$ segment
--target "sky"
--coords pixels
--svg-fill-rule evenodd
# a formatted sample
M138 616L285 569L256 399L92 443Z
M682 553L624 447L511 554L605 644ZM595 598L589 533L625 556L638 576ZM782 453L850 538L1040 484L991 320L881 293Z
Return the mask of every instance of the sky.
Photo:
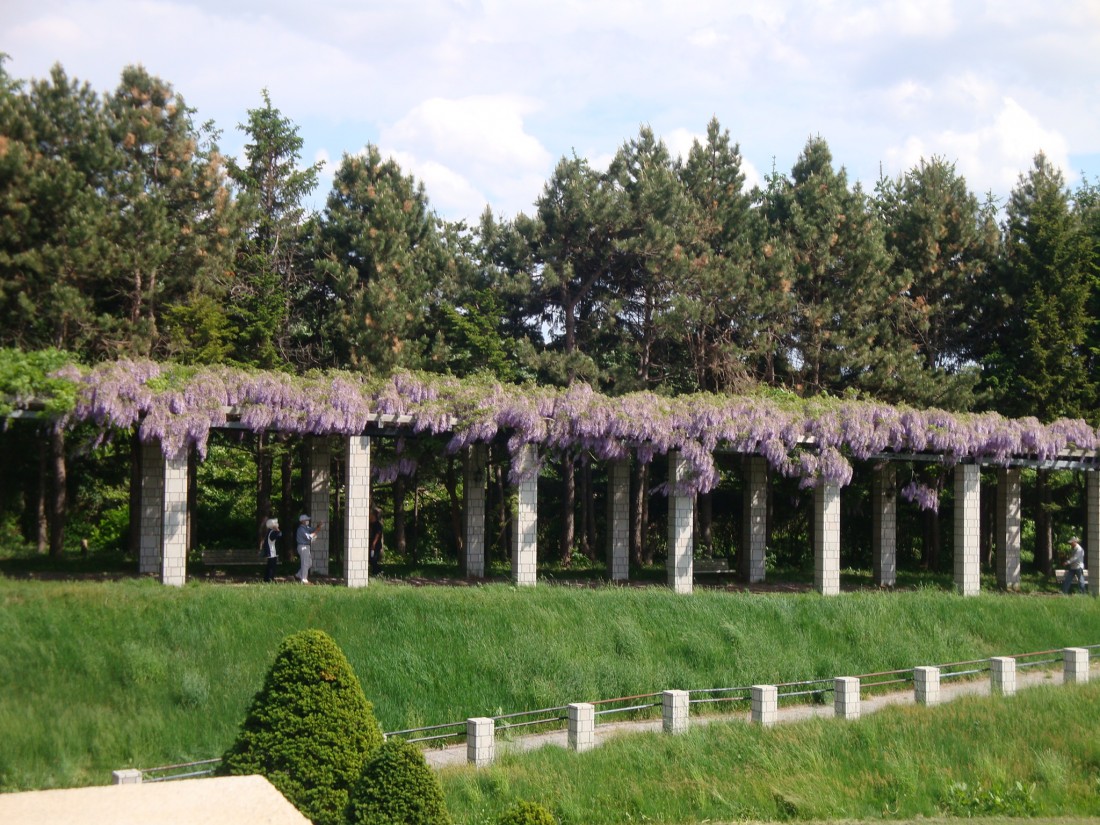
M221 150L239 156L246 137L238 128L268 89L272 104L296 125L303 140L302 163L325 162L322 182L310 205L321 208L340 158L373 144L425 185L430 205L441 217L475 223L488 205L499 218L530 212L559 159L575 154L604 170L617 150L647 124L673 153L684 155L714 117L739 146L750 185L774 170L787 174L811 137L825 138L836 164L870 191L882 173L894 178L934 155L953 162L975 194L1004 200L1040 150L1063 171L1069 186L1100 179L1100 0L512 0L0 0L0 47L9 76L20 79L45 78L54 64L103 93L116 88L123 67L137 63L174 86L201 123L212 119L222 131Z

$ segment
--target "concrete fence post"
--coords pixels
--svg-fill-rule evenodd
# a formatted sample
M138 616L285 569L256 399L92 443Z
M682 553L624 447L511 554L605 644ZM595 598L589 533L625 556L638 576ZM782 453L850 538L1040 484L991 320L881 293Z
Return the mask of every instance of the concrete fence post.
M689 720L690 694L684 690L667 690L662 692L662 712L663 730L667 733L679 734L687 731L690 724Z
M1016 660L1012 657L992 657L990 661L991 671L991 691L995 694L1006 696L1013 696L1016 692Z
M777 720L778 698L777 687L773 685L753 685L751 689L751 721L766 727L774 725Z
M940 700L940 668L927 666L914 667L915 700L919 704L927 706L939 705Z
M479 767L490 765L494 761L495 751L495 720L487 717L476 717L467 719L466 724L467 746L467 762Z
M1087 683L1089 678L1089 651L1084 648L1065 648L1063 652L1064 660L1064 683Z
M137 769L123 769L121 770L116 770L112 772L112 785L117 785L142 784L142 772Z
M860 693L860 679L856 677L835 677L834 682L834 708L835 716L846 719L859 719L861 714Z
M595 737L594 733L595 721L595 712L594 705L590 703L572 703L567 706L568 724L568 744L570 749L579 752L588 750L595 746Z

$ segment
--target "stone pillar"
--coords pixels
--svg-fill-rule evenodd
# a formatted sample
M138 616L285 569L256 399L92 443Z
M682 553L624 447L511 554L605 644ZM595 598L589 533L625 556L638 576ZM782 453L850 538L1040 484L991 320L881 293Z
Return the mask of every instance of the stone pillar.
M141 771L137 769L123 769L121 770L116 770L112 772L112 785L120 785L141 784L143 776Z
M610 463L608 475L607 562L609 576L612 581L627 581L629 577L630 503L630 464L628 460L618 460Z
M166 458L164 466L163 531L163 564L161 570L161 582L168 585L181 586L186 583L186 567L188 544L188 511L187 500L189 451L185 448L178 455Z
M814 498L815 590L824 595L837 595L840 591L840 487L833 483L822 482L814 489Z
M331 495L330 487L331 467L331 447L327 438L312 435L308 440L308 474L306 512L310 514L314 524L324 521L324 526L312 544L312 569L325 576L330 575ZM288 533L296 529L296 525L287 525Z
M165 461L159 441L150 443L140 442L141 475L140 490L140 513L139 574L160 574L162 568L163 550L163 520Z
M1086 475L1086 530L1083 538L1085 543L1088 586L1088 592L1094 596L1100 595L1100 474L1096 471L1088 471Z
M466 725L467 747L467 761L477 767L483 767L491 764L495 756L495 719L484 717L467 718Z
M595 746L595 712L594 705L589 703L572 703L567 706L568 726L568 732L567 736L569 748L575 751L587 751Z
M488 447L484 444L474 444L467 449L464 465L463 495L464 503L464 530L466 559L465 574L467 578L484 578L486 568L486 490L488 455Z
M536 447L530 444L524 444L516 458L516 468L520 479L516 485L516 509L513 515L512 536L513 547L512 558L512 581L518 585L535 586L537 578L537 498L538 476Z
M960 464L955 467L954 554L955 585L958 592L965 596L977 595L980 589L980 468L977 464Z
M861 712L860 679L856 677L835 677L834 682L834 712L837 717L852 720L860 718Z
M998 586L1004 589L1018 589L1021 581L1020 555L1021 551L1021 470L1014 468L1000 468L997 475L997 496L995 537L997 550L996 555L996 573Z
M778 718L777 686L772 685L755 685L750 687L751 701L751 721L766 727L774 726Z
M876 585L882 587L893 587L896 583L896 525L897 521L896 466L891 462L885 462L874 468L872 487L872 533L873 579Z
M689 594L693 588L693 496L681 493L679 489L686 480L687 470L686 462L677 450L668 454L669 466L668 534L668 552L666 564L669 585L676 593Z
M750 584L765 581L765 564L767 533L767 469L766 460L761 456L753 455L744 457L743 464L744 485L743 496L743 524L742 551L739 557L739 575Z
M991 671L991 693L1012 697L1016 692L1016 660L1012 657L992 657L990 661Z
M1064 660L1064 683L1087 683L1089 679L1089 651L1084 648L1065 648L1063 652Z
M683 733L688 730L690 722L689 710L690 706L690 695L688 691L682 690L664 690L662 694L662 719L664 732L676 734Z
M369 544L370 486L370 437L361 435L348 437L346 441L346 468L344 572L348 587L356 588L366 586L369 582L368 564Z
M914 668L915 699L918 704L929 706L934 706L940 704L940 671L938 667L923 666Z

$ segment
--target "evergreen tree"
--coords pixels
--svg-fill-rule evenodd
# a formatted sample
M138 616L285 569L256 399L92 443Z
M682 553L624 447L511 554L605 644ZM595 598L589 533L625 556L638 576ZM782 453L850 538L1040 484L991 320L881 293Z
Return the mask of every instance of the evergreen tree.
M715 118L708 124L706 144L695 141L679 174L688 193L697 206L698 234L701 249L697 251L691 277L683 282L682 295L688 319L687 333L697 389L722 391L744 389L749 382L754 351L760 339L757 321L763 311L764 296L753 289L753 216L751 195L745 191L739 148Z
M267 89L262 92L264 106L249 110L247 122L238 126L251 140L244 146L245 164L229 161L229 174L240 188L246 220L245 239L238 250L236 274L231 289L234 321L238 330L237 360L267 368L289 364L301 370L310 364L310 354L302 345L306 328L295 312L306 304L307 280L305 270L304 226L307 215L303 201L316 187L323 162L300 169L301 138L295 125L272 105Z
M109 306L98 306L95 298L104 263L111 255L110 237L111 209L101 193L108 187L120 162L109 133L109 122L98 95L88 86L68 77L60 66L54 66L48 79L33 82L27 87L7 76L0 60L0 203L0 343L28 349L58 347L90 358L102 352L103 325L110 322Z
M887 248L893 254L892 275L906 285L899 307L900 336L911 345L919 361L908 365L914 368L904 385L899 387L899 397L913 404L965 410L973 405L978 374L973 365L983 346L983 333L995 312L988 299L996 294L992 266L997 250L998 232L989 207L981 207L951 163L935 157L894 180L880 180L877 199L886 227Z
M119 86L107 103L114 141L124 158L108 189L115 220L107 276L100 285L103 300L117 303L121 296L124 312L112 354L164 355L165 343L160 317L174 305L193 303L200 295L222 300L236 238L236 211L227 186L223 160L214 142L212 128L196 129L191 120L193 112L168 83L147 73L140 65L124 68Z
M383 160L377 147L369 145L364 155L345 155L334 178L332 190L318 224L314 256L318 293L329 296L328 307L318 306L319 334L330 343L332 364L386 374L395 367L422 367L433 333L425 327L439 284L436 219L429 209L423 185L404 175L395 160Z
M1012 192L1006 210L1003 257L1000 266L1000 278L1007 306L1004 321L993 340L993 350L985 363L986 380L996 394L996 406L999 412L1014 416L1034 415L1044 421L1082 415L1092 394L1086 370L1085 347L1091 322L1086 310L1095 270L1091 242L1074 210L1062 175L1043 154L1038 154L1028 175L1022 175Z
M897 385L897 376L911 352L899 348L896 332L901 286L890 275L882 228L859 186L849 189L845 169L834 170L830 150L821 138L810 139L786 181L775 180L763 203L770 234L767 244L783 249L782 261L790 266L772 274L779 279L773 286L792 310L787 333L779 345L787 360L788 382L799 393L839 392L851 388L889 397Z

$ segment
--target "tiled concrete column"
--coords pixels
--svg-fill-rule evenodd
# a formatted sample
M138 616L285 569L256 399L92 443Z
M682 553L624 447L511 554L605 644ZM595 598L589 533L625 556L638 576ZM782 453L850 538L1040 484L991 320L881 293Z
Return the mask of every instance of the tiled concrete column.
M881 587L893 587L896 583L896 534L897 512L896 467L892 462L885 462L874 468L872 484L872 533L873 579L875 584Z
M479 767L490 765L493 761L495 756L495 721L491 718L483 717L467 718L466 725L467 747L467 762Z
M765 581L765 564L767 533L767 469L766 460L761 456L753 455L745 457L743 464L743 472L745 484L743 495L743 522L742 551L739 558L739 573L749 584Z
M611 581L627 581L629 577L630 501L630 465L628 460L618 460L610 463L608 471L607 563Z
M678 492L678 488L686 481L687 471L686 462L678 451L673 451L668 454L669 466L668 533L667 548L668 552L666 564L668 581L669 586L677 593L687 594L693 591L693 497Z
M922 666L914 668L914 677L915 699L918 704L929 706L934 706L940 704L940 671L938 667Z
M1019 587L1021 579L1020 557L1021 549L1021 470L1014 468L1003 468L997 471L997 496L995 536L997 550L996 555L996 573L998 586L1005 589L1015 589Z
M187 486L189 452L185 450L173 457L165 458L159 440L142 445L141 528L139 570L147 573L158 572L163 584L181 586L186 582L187 537L188 531Z
M973 464L960 464L955 467L954 554L954 578L957 591L965 596L978 595L980 587L980 466Z
M990 661L991 671L991 693L1007 696L1016 695L1016 660L1012 657L992 657Z
M121 770L116 770L112 772L112 785L117 785L142 784L142 772L137 769L123 769Z
M750 687L751 701L751 721L766 727L774 725L778 718L778 696L777 687L773 685L755 685Z
M1086 564L1088 572L1088 590L1091 595L1096 596L1100 595L1100 473L1094 471L1086 472L1086 533L1084 537L1086 554Z
M140 514L139 572L143 574L160 574L163 555L162 533L163 521L165 461L159 441L150 443L140 442L141 475L140 500Z
M690 694L684 690L667 690L662 692L662 720L664 732L676 734L682 733L688 730L690 722L689 710L690 706Z
M815 590L824 595L837 595L840 591L840 488L837 484L822 482L814 489Z
M348 587L356 588L365 586L369 583L368 568L370 496L370 438L366 436L349 436L346 442L345 546L344 553L345 575Z
M483 444L473 444L467 450L464 466L463 496L464 502L464 531L466 551L466 576L470 578L481 578L485 576L486 562L486 490L488 455L488 446Z
M537 579L537 494L538 478L536 449L534 445L527 444L522 446L516 459L517 469L520 479L517 485L516 509L513 520L512 538L513 542L512 563L512 580L518 585L535 586Z
M568 728L567 740L569 748L578 752L589 750L595 746L595 712L594 705L589 703L572 703L567 706Z
M860 678L855 677L835 677L834 682L834 710L835 716L846 719L859 719L861 714Z
M312 569L323 575L329 576L330 546L331 500L330 482L331 474L331 446L327 437L311 436L308 442L308 478L306 510L312 517L314 524L324 521L324 526L312 544Z
M1065 648L1063 652L1064 660L1064 683L1087 683L1089 679L1089 651L1084 648Z

